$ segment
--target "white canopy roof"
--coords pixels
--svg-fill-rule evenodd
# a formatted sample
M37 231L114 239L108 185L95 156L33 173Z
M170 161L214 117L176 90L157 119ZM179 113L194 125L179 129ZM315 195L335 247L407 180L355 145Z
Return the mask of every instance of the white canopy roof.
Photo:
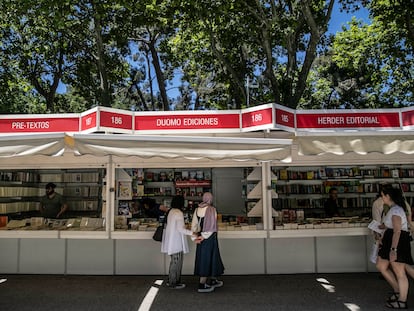
M0 157L10 157L21 156L40 155L55 156L62 155L65 149L65 133L59 133L53 134L47 133L49 134L34 134L14 135L0 136Z
M74 151L80 155L87 154L98 155L137 156L145 158L155 157L159 157L172 159L177 158L183 158L195 160L200 159L209 159L218 160L222 159L245 160L278 160L290 158L292 139L248 138L191 136L167 136L111 134L74 134Z
M386 155L397 153L410 154L414 154L414 135L408 135L404 133L406 135L369 135L359 135L349 134L348 136L342 135L338 136L326 134L323 136L307 136L297 137L297 141L299 146L299 155L316 155L329 154L342 155L353 152L357 154L364 155L371 153L378 153Z

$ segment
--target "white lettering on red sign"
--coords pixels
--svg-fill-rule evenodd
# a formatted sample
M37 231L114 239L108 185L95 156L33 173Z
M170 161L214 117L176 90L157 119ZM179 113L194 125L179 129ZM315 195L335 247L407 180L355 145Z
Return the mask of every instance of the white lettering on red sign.
M157 119L156 122L157 127L178 127L182 125L185 126L216 126L220 123L219 122L218 118L182 118L184 119L176 118L170 118L166 119Z
M252 121L253 122L261 122L263 119L263 117L261 113L257 113L259 114L253 114L251 115Z
M112 124L118 125L122 125L123 121L122 123L122 117L117 116L119 117L112 116L111 119Z
M343 117L318 117L318 124L329 125L337 125L344 124L344 122L345 122Z
M367 116L365 117L347 117L346 119L346 123L349 124L370 124L381 124L376 116L369 117Z
M49 129L50 126L49 121L22 121L18 122L12 122L12 129Z
M177 126L181 126L181 119L157 119L156 122L157 127Z
M92 119L93 121L92 117L89 117L85 119L85 123L88 127L89 126L92 124Z
M286 123L289 123L289 116L286 114L282 114L281 116L281 120Z
M350 125L368 125L377 124L375 125L381 124L376 116L354 117L348 117L344 118L343 116L337 116L333 117L325 116L323 117L318 117L318 124L321 125L341 125L345 124Z

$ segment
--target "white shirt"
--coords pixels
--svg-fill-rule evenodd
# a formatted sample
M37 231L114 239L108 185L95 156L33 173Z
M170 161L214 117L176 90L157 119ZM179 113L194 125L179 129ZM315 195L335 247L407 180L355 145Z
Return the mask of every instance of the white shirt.
M382 215L384 208L384 203L382 198L380 197L379 197L373 202L372 209L372 219L378 221L379 223L383 223L382 222L383 215Z
M401 230L406 231L408 231L408 226L407 217L403 208L397 205L394 205L387 213L384 218L384 223L387 228L389 228L393 229L392 218L395 215L400 217L401 219Z
M168 214L167 221L163 235L161 246L161 252L170 255L175 254L180 252L187 253L189 252L189 248L187 239L186 235L192 235L192 231L185 229L184 216L182 211L174 208L170 210Z

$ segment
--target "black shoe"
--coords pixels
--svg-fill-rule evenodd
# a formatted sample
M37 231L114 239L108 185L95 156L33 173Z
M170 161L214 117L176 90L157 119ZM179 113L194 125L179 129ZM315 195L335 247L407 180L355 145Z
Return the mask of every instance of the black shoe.
M385 305L389 308L394 309L408 309L407 302L402 302L404 301L395 300L397 301L389 302Z
M209 286L216 288L222 287L223 285L223 281L217 280L218 279L214 279L210 281Z
M204 283L205 284L201 283L200 283L198 288L198 292L201 293L208 293L214 291L215 287L209 285Z

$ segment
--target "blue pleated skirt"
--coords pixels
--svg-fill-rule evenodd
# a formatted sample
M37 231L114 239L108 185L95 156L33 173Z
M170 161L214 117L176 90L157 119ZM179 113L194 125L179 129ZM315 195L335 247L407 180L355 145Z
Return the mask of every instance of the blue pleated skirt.
M224 266L220 254L218 243L217 233L215 231L209 238L204 240L201 244L197 244L196 251L196 255L194 271L194 275L202 277L218 277L224 273Z

